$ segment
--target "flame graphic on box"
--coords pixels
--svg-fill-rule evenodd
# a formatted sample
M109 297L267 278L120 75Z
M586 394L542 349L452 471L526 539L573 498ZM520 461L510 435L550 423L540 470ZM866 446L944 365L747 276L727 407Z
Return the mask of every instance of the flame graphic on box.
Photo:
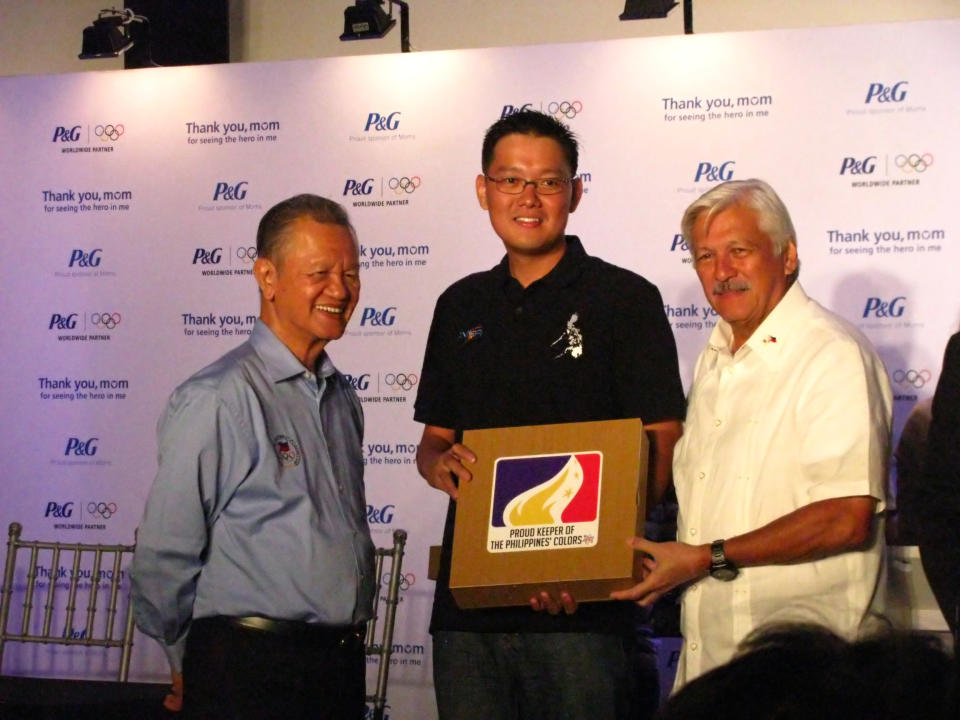
M504 553L593 547L597 544L602 476L603 454L592 449L568 453L500 457L495 461L486 548L489 553Z
M562 513L579 491L583 483L583 468L576 456L572 455L561 470L548 480L515 497L505 508L503 514L504 526L514 526L553 523L560 523Z

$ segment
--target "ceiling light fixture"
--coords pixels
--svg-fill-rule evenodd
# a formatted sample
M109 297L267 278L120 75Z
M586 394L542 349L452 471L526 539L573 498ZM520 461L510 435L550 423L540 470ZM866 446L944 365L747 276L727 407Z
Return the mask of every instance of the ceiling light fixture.
M625 0L624 12L619 15L620 20L646 19L657 18L665 18L667 15L678 3L670 0Z
M389 14L381 8L385 0L356 0L354 5L348 6L344 11L344 31L340 36L341 41L382 38L397 23L392 14L394 3L400 7L401 40L401 52L410 52L409 31L409 4L403 0L389 0Z
M149 21L143 16L135 14L132 10L111 8L101 10L91 25L83 29L82 50L78 57L82 59L97 59L117 57L134 47L134 41L129 31L129 26L133 23L143 23L148 25Z

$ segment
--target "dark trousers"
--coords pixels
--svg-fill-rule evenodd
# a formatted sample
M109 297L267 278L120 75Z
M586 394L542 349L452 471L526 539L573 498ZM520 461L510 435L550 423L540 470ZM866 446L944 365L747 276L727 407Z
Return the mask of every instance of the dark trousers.
M440 720L631 720L651 717L656 707L657 691L655 657L649 656L648 672L640 674L633 640L618 636L589 633L476 633L441 631L433 634L435 688Z
M183 665L184 685L184 720L361 720L365 712L365 657L362 639L357 633L324 631L305 624L298 624L303 631L277 633L237 626L229 618L205 618L194 621L188 634Z

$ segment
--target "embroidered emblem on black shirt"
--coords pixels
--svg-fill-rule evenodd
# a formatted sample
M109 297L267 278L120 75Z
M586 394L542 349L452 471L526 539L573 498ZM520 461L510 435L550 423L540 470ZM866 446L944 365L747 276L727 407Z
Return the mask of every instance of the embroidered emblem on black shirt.
M578 313L573 313L567 323L566 329L551 345L552 347L565 340L566 345L555 358L560 358L565 355L569 355L574 358L579 358L583 353L583 338L581 330L575 325L578 320Z
M460 330L457 334L457 338L461 345L465 345L470 342L483 336L483 328L480 324L467 330Z

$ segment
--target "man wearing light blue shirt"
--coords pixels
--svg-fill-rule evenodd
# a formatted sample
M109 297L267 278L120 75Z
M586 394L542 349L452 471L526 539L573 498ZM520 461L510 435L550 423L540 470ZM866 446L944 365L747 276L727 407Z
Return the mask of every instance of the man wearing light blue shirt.
M325 351L326 343L341 337L359 298L358 254L354 232L341 206L314 195L299 195L268 210L258 229L255 276L261 293L261 314L248 340L176 388L158 424L159 466L139 531L132 571L133 605L138 628L162 642L176 670L182 659L186 718L361 718L364 711L364 656L360 630L370 615L374 590L373 547L366 523L361 446L363 423L360 402Z

